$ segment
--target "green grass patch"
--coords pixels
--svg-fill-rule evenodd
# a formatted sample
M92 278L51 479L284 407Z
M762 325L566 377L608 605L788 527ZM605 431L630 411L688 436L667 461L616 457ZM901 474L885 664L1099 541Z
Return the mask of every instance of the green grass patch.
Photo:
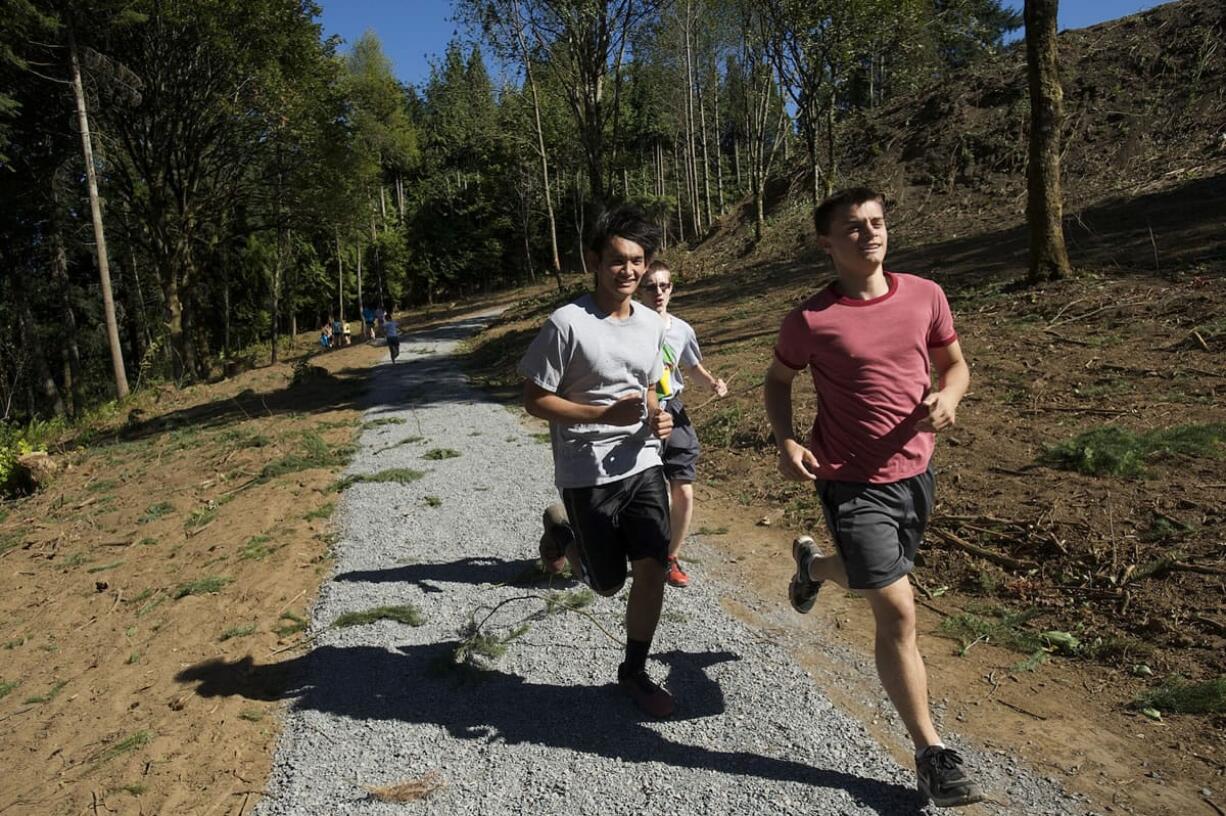
M1226 439L1226 422L1184 425L1138 433L1112 425L1091 430L1046 449L1039 457L1040 464L1090 475L1136 478L1146 475L1146 465L1152 458L1174 454L1203 458L1222 458L1222 444Z
M740 406L733 404L711 413L698 429L700 438L707 444L714 447L725 448L731 447L735 438L736 432L743 418L743 412Z
M285 611L279 616L278 620L288 622L279 625L274 628L274 632L280 637L286 637L303 631L308 627L308 622L303 618L290 611Z
M63 560L64 567L76 567L81 566L89 562L89 558L83 553L74 553Z
M310 511L303 516L303 520L310 521L320 519L326 520L331 517L334 509L334 502L328 502Z
M351 612L340 615L333 623L333 627L340 628L370 624L380 620L390 620L412 626L419 626L424 622L424 618L419 609L411 604L407 605L378 607L358 612Z
M1136 706L1144 708L1153 708L1163 712L1186 714L1220 714L1226 711L1226 676L1200 682L1189 682L1180 677L1176 676L1168 679L1162 686L1136 698Z
M530 434L534 440L543 444L551 444L551 434L547 432L538 432Z
M147 786L140 783L133 783L112 788L112 792L125 792L133 796L139 796L143 794L147 791Z
M258 627L254 624L238 626L229 628L222 632L218 638L219 642L224 642L230 639L249 636L255 632Z
M172 597L176 600L192 595L213 594L218 592L230 582L231 578L220 576L211 576L182 584L177 587Z
M725 526L713 527L701 526L696 532L697 535L704 536L720 536L725 535L729 532L729 528Z
M157 538L153 537L142 537L137 543L141 546L154 546L159 543Z
M460 457L461 453L453 449L447 448L437 448L427 451L423 456L424 459L436 461Z
M269 463L262 468L257 481L264 482L290 473L313 469L331 469L343 466L349 459L355 449L350 445L330 446L316 432L308 431L302 435L302 444L300 450Z
M118 480L111 480L103 479L90 482L86 487L87 491L92 493L107 492L113 489L119 485Z
M1030 655L1047 645L1039 634L1025 627L1025 623L1038 614L1037 608L1016 612L1000 609L992 609L980 614L965 612L943 619L938 631L943 635L960 643L960 654L964 654L976 642L988 642L1018 652Z
M146 508L145 512L137 519L138 524L145 524L150 523L164 517L174 511L174 506L169 502L164 501L153 504Z
M263 448L273 444L273 440L264 434L236 429L229 429L218 435L217 441L228 446L239 449L246 448Z
M5 697L20 685L20 681L0 681L0 700Z
M29 697L24 700L24 704L43 704L51 701L55 699L67 684L67 681L57 681L49 690L46 694L33 696Z
M261 560L275 551L276 547L268 547L267 543L271 540L270 536L264 535L257 535L248 539L239 553L239 560Z
M362 424L362 429L369 429L392 425L397 425L406 424L406 419L399 417L385 417L367 421Z
M393 468L380 471L373 474L362 474L352 475L338 481L334 486L335 491L342 491L357 483L384 483L388 482L402 484L408 484L421 478L426 474L422 471L408 468Z
M118 560L113 562L88 568L86 572L91 574L110 570L118 567L124 564L125 560Z
M238 717L243 720L250 722L258 722L262 720L264 715L260 709L248 708L240 711Z
M142 618L153 611L166 601L166 596L158 596L144 604L135 614L138 619Z
M585 608L593 603L595 596L591 590L585 587L568 591L556 591L547 593L545 597L546 607L546 613L553 614L558 612L578 610Z
M134 751L148 744L152 738L151 732L143 730L131 735L100 752L93 761L94 764L102 764L127 753Z
M195 509L184 522L184 529L189 532L201 529L215 520L218 510L216 506L211 505Z
M7 641L3 644L3 648L7 650L11 650L23 645L27 642L27 637L22 637L20 638L14 639Z
M137 664L140 660L142 655L139 651L132 651L124 663L128 665L133 665Z
M423 498L423 502L430 507L439 507L443 503L441 498L436 496L427 496Z

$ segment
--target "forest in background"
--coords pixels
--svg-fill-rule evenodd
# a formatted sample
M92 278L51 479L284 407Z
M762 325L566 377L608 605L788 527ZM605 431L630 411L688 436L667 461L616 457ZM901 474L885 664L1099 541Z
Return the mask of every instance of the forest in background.
M348 46L322 36L317 4L295 0L108 0L102 2L6 0L0 31L0 316L0 412L9 448L32 422L66 422L154 380L187 384L229 365L276 359L278 338L317 326L330 314L356 321L361 306L403 307L436 302L583 271L579 237L600 207L631 199L665 226L670 245L699 241L737 202L750 201L761 238L769 180L804 169L814 201L840 183L841 123L996 55L1021 18L994 0L799 2L795 0L456 0L458 30L421 87L401 84L372 32Z

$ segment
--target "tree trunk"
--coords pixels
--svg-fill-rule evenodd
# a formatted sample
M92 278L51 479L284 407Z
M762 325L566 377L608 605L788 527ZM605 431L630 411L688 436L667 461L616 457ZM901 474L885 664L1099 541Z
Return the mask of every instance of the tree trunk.
M339 237L339 227L334 227L336 254L338 269L338 312L341 317L340 319L344 320L343 269L343 262L341 252L341 245ZM362 329L365 331L364 317L359 314L359 320L362 321Z
M542 182L545 200L551 246L551 269L560 292L563 287L556 222L552 198L548 160L541 118L539 95L532 66L531 56L524 37L517 2L512 2L513 23L532 97L534 122L537 140L537 151L540 159Z
M38 387L55 416L60 417L66 415L66 407L61 393L53 377L44 352L44 347L37 335L37 324L31 311L29 298L25 288L25 280L20 271L12 273L14 306L17 310L21 342L30 353L35 368L33 380L37 380ZM29 414L33 416L39 413L32 386L28 390Z
M699 108L699 126L702 154L703 197L705 209L705 219L708 229L713 222L712 201L710 183L710 163L705 112L705 96L700 85L697 89Z
M719 82L717 73L715 93L713 98L714 138L716 166L719 214L722 216L726 209L722 163L722 142L720 130L719 111Z
M356 266L357 292L359 311L360 314L364 312L363 282L362 269L363 251L359 240L357 244L357 262Z
M274 264L272 277L271 308L272 315L271 326L271 363L275 365L278 361L279 322L280 316L280 283L282 271L282 253L280 229L278 228L275 240Z
M51 231L52 276L60 293L61 323L65 330L61 335L62 356L64 365L64 393L69 414L73 415L84 406L81 393L81 365L79 347L77 338L79 329L71 303L67 256L64 246L58 217L53 215Z
M1031 112L1027 180L1027 217L1029 232L1029 261L1028 280L1033 283L1067 277L1071 272L1062 226L1062 200L1060 170L1060 131L1063 123L1062 92L1058 68L1057 35L1058 0L1025 0L1024 11L1028 75Z
M96 249L96 253L116 394L119 399L126 397L129 392L119 335L109 269L109 263L90 134L86 104L75 38L71 24L68 29L73 92L76 99L77 116L82 145L83 160L85 166Z
M682 204L681 173L681 164L679 156L681 146L674 142L674 176L676 185L677 203L677 211L679 235L679 240L682 244L686 241L684 225L684 214Z

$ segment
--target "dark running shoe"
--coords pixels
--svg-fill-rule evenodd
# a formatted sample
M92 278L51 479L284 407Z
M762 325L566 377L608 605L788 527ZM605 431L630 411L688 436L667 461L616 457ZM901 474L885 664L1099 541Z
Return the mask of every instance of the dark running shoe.
M662 719L672 715L674 708L674 701L670 694L651 679L644 669L633 672L628 672L624 663L618 667L618 685L626 691L640 709L653 718Z
M789 585L788 593L791 604L796 611L805 615L812 609L823 582L811 579L809 573L809 564L812 559L821 555L812 537L802 536L795 539L793 543L793 555L796 565L796 571Z
M564 507L558 502L547 507L543 514L544 532L540 541L539 550L543 568L547 572L554 575L561 573L567 565L566 550L574 540L574 533L569 523Z
M943 747L936 746L925 749L917 760L917 785L919 792L940 807L959 807L981 802L985 798L980 788L966 776L962 769L963 759L956 751Z

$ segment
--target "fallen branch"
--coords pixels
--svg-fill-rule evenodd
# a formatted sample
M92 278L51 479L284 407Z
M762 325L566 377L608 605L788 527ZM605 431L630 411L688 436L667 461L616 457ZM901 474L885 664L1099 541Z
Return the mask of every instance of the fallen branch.
M1017 559L985 548L971 543L951 532L937 527L930 527L931 532L946 542L970 554L983 558L999 565L1015 571L1029 571L1038 569L1038 564L1029 560Z
M998 703L1013 710L1041 721L1047 721L1047 717L1033 712L1021 707L998 698L995 698Z

